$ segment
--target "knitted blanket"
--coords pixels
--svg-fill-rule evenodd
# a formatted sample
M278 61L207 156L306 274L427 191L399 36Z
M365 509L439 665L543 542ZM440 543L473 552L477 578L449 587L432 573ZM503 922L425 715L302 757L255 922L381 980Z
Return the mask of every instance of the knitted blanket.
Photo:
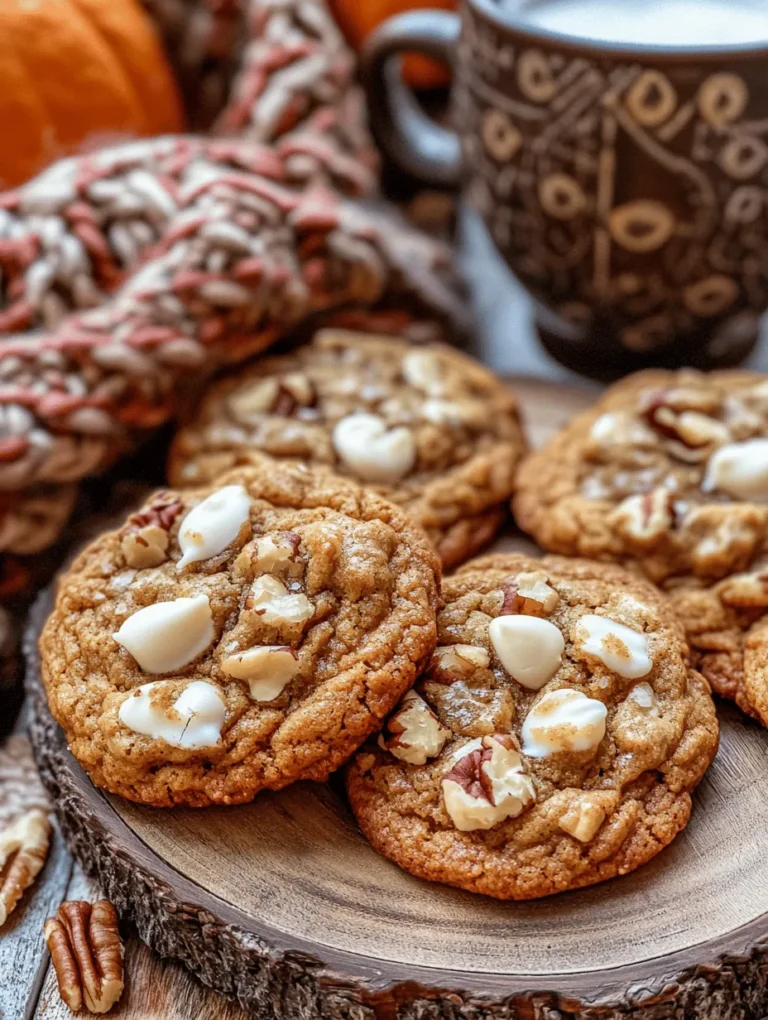
M59 162L22 187L0 197L0 553L30 554L48 546L66 525L79 479L99 473L172 415L184 380L252 356L305 322L343 312L381 324L381 315L446 322L461 318L461 303L448 249L405 223L378 196L377 159L368 133L363 99L355 82L355 62L322 0L212 0L182 4L188 20L207 11L208 47L215 50L223 31L230 50L237 45L240 63L226 103L209 136L158 137ZM167 0L155 0L153 13L168 20Z

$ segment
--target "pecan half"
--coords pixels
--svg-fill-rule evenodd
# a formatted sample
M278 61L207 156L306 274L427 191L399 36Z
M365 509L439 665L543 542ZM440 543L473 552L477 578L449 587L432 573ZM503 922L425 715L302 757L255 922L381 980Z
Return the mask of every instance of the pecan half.
M42 810L36 809L25 813L0 835L0 904L0 928L13 911L24 893L32 884L44 865L50 845L51 826L46 814Z
M109 901L101 900L92 905L82 901L67 901L59 907L56 917L45 922L44 938L51 955L62 999L72 1012L77 1012L86 1007L91 1013L106 1013L121 997L124 985L123 974L124 947L120 936L116 910Z

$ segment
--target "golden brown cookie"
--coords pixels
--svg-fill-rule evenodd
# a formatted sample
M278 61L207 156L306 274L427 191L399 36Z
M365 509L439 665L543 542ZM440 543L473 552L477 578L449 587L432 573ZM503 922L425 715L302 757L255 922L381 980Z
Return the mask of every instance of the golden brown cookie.
M706 375L688 370L677 372L652 371L632 376L608 390L597 406L574 421L521 467L514 509L518 522L548 551L634 563L668 592L683 620L695 662L718 693L735 699L741 708L768 723L768 678L760 653L768 595L768 376L742 372L717 372Z
M446 566L462 562L491 539L505 519L516 467L526 448L513 395L501 382L475 361L442 344L412 345L401 339L326 329L315 336L313 342L288 354L264 359L213 386L192 420L178 433L170 455L169 478L177 486L206 484L229 467L248 462L253 451L330 467L365 484L402 507L424 527Z
M56 604L41 637L42 673L52 713L65 730L72 752L98 785L133 800L157 806L227 804L250 801L261 788L277 789L299 779L324 780L372 733L413 682L435 647L440 563L423 534L396 506L332 473L271 462L233 471L208 489L158 493L118 531L108 532L83 551L61 580Z
M498 555L474 561L443 583L444 608L438 617L439 643L428 670L390 718L380 738L367 742L347 768L347 785L352 808L365 835L379 851L416 876L504 899L530 899L587 885L634 870L659 852L686 826L691 810L691 793L716 755L719 728L707 683L688 665L686 640L665 599L651 584L614 566L550 557L540 560L517 554Z

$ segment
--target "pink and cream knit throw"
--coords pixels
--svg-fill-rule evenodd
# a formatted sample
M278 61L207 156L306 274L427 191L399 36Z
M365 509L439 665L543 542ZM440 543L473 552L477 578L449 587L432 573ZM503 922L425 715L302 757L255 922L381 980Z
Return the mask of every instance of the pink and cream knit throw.
M21 188L0 195L0 552L28 554L49 546L67 522L78 481L103 470L144 435L173 416L183 381L252 356L307 321L338 313L448 321L461 313L448 249L406 224L378 196L377 160L367 132L364 104L354 79L355 63L322 0L210 0L182 5L190 18L201 6L231 27L233 17L247 36L239 40L240 66L224 109L209 136L166 137L134 143L59 162Z

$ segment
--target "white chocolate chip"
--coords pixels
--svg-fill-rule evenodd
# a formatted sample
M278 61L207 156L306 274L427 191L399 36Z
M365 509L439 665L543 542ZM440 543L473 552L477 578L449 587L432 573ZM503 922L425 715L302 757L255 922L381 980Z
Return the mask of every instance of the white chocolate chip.
M515 747L507 746L494 736L467 743L454 758L451 769L442 780L443 798L447 813L459 831L489 830L507 818L517 818L535 799L535 791L530 777L526 775L520 755Z
M285 585L278 579L270 575L266 574L254 580L245 608L256 613L265 624L302 624L311 618L314 612L314 606L303 593L289 593Z
M428 759L435 757L441 752L446 742L452 736L451 731L441 726L437 717L423 698L417 693L411 690L403 697L400 707L388 721L387 728L391 736L386 738L379 736L379 744L382 748L390 751L396 758L414 765L424 765Z
M497 617L489 624L489 636L498 657L507 672L524 687L533 690L538 690L551 679L560 666L565 646L563 635L551 621L532 616L515 615Z
M768 439L751 439L743 442L729 444L718 449L709 460L705 477L701 485L703 492L720 491L738 500L768 502Z
M192 509L182 522L178 538L183 555L177 565L179 571L188 564L204 560L219 554L236 539L242 527L249 518L251 500L242 485L230 485L218 490Z
M595 751L605 736L607 711L603 703L588 697L579 691L566 688L546 693L529 711L522 728L523 752L532 758L544 758L556 753Z
M154 603L136 612L126 619L113 638L133 656L142 670L146 672L159 674L171 672L179 669L196 659L210 644L214 637L214 626L208 595L202 594L190 598L183 597L170 601Z
M647 636L622 624L605 617L589 614L580 618L574 628L574 643L584 652L597 658L609 669L628 679L636 679L647 675L654 665L650 657Z
M358 412L341 419L333 430L333 445L338 455L349 470L358 478L365 481L391 484L405 477L414 466L417 453L415 440L411 430L403 426L388 429L386 421L376 415L362 412Z
M130 694L122 704L118 714L120 722L132 731L156 739L163 739L170 745L191 750L217 746L221 738L221 731L226 715L226 705L219 690L211 684L203 681L195 681L189 684L170 707L163 705L162 693L167 684L160 681L143 685Z
M228 675L249 683L251 699L258 702L270 702L279 696L298 671L298 660L295 652L289 646L257 646L229 656L221 664L222 670Z

